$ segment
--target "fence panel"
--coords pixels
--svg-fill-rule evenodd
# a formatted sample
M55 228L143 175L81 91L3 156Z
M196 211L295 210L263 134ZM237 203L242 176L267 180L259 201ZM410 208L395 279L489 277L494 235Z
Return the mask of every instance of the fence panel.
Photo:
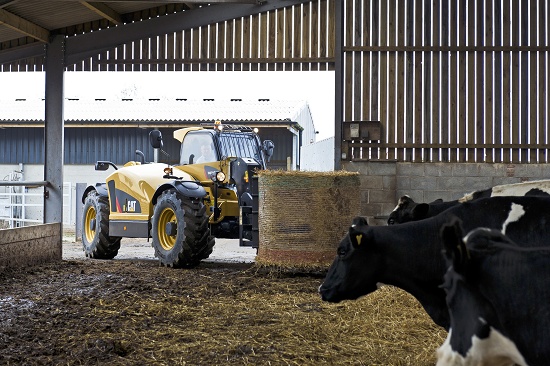
M43 208L44 192L43 187L21 186L0 186L0 229L5 228L14 228L34 225L43 224ZM70 182L64 182L63 189L63 224L67 226L75 226L74 198L74 185ZM17 174L10 176L10 181L17 181L21 178Z

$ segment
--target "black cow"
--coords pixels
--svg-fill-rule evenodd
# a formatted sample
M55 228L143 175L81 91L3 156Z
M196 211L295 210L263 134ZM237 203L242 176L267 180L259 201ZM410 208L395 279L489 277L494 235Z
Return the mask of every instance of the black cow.
M447 294L446 299L451 319L451 326L447 339L437 352L438 358L437 366L457 365L550 365L550 271L550 247L536 248L527 248L518 246L499 231L482 228L475 229L465 236L459 220L455 219L443 227L441 233L448 268L443 287Z
M457 204L481 198L500 196L550 196L550 180L540 180L536 181L531 181L513 184L495 186L487 189L475 191L468 194L457 200L449 201L444 201L439 199L430 203L417 203L407 195L400 198L396 207L389 215L387 223L390 225L419 220L434 216Z
M319 290L323 300L333 302L357 298L375 291L379 282L396 286L408 292L418 300L435 323L448 329L450 324L450 320L445 300L445 292L440 286L447 267L441 254L442 246L439 234L441 227L448 222L450 217L455 216L463 220L464 229L469 230L482 226L502 230L513 239L531 245L546 245L550 235L546 227L550 222L550 197L497 197L480 199L454 206L438 215L424 220L389 226L368 226L366 220L359 217L354 219L348 233L338 246L337 256L329 269L325 279Z
M441 198L430 203L417 203L412 198L407 195L400 197L397 205L393 211L391 212L387 221L388 225L398 224L412 221L416 221L430 217L432 217L459 203L459 200L449 201L443 201Z

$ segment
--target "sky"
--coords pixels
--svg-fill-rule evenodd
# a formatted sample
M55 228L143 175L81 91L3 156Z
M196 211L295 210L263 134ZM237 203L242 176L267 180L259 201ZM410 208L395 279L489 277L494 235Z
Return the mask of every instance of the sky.
M315 128L318 132L317 141L334 136L334 107L335 93L333 71L312 71L304 72L290 71L280 72L258 71L240 72L65 72L65 98L99 98L114 99L123 97L144 98L176 98L201 99L205 98L222 99L240 98L245 99L256 99L265 98L283 100L302 100L308 103L311 111ZM0 99L25 98L44 98L44 73L25 72L21 73L1 72L0 77Z

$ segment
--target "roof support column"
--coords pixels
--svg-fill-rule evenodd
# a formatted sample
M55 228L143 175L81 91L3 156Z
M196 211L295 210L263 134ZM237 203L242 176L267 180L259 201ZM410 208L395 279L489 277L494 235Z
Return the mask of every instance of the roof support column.
M335 7L335 48L334 52L335 58L335 139L334 162L334 170L341 170L342 152L342 141L343 137L342 133L343 121L343 103L344 99L343 95L344 73L344 53L343 49L344 35L344 1L336 1L334 5Z
M61 223L61 231L63 220L63 167L64 145L64 120L63 115L65 51L65 36L58 35L52 38L47 47L45 66L45 122L44 139L45 153L44 180L48 182L45 188L44 207L44 223Z

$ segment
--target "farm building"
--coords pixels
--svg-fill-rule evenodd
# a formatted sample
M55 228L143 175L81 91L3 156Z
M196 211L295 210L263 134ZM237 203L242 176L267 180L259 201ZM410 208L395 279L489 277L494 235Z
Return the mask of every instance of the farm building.
M65 103L65 140L64 163L70 165L92 165L98 160L111 160L117 165L135 159L135 149L143 151L147 161L154 161L153 151L148 142L148 134L151 129L159 129L164 136L165 144L163 149L167 154L161 154L158 161L172 163L179 162L179 142L171 137L174 130L185 127L197 126L203 123L212 123L217 120L225 124L244 125L258 128L260 137L274 141L276 148L269 165L273 169L299 170L300 164L299 151L303 141L315 140L314 124L306 101L287 101L263 99L251 100L234 99L226 100L205 99L197 100L182 98L172 100L127 98L116 100L98 99L67 99ZM0 126L3 130L0 136L0 165L13 164L44 164L44 100L17 99L13 100L0 100Z
M477 189L550 177L550 131L548 120L550 113L550 6L545 1L483 0L424 1L308 0L194 0L160 1L0 0L0 72L45 72L45 95L40 116L44 122L42 147L31 154L43 157L44 165L21 166L17 158L12 167L30 177L42 177L38 182L25 182L27 188L37 186L44 224L37 240L29 240L27 228L11 230L25 233L24 240L13 240L3 256L20 264L28 252L36 262L61 258L61 233L66 215L64 181L73 181L94 173L91 165L83 165L71 176L63 162L81 156L92 161L103 148L87 143L88 149L74 154L67 137L87 141L87 134L71 135L85 127L102 141L109 141L108 131L115 132L114 141L125 141L124 127L106 123L93 126L71 125L69 113L71 102L64 94L64 75L68 72L92 71L127 72L247 72L251 73L334 71L334 139L304 146L310 157L327 156L336 171L358 172L359 183L348 189L338 189L330 193L357 193L358 215L366 218L370 227L383 224L400 196L406 193L417 201L452 200ZM200 334L193 340L187 330L196 328L196 311L189 326L180 326L187 334L158 332L162 339L193 341L180 343L192 347L186 356L179 353L175 362L197 362L196 351L210 338L224 350L207 353L220 358L211 363L268 361L267 357L288 352L281 339L299 339L298 352L281 363L319 364L319 360L335 363L434 365L434 346L421 356L410 339L428 339L417 331L437 332L417 322L407 330L398 324L399 333L411 336L400 344L383 335L384 341L379 343L363 337L390 323L385 320L378 322L354 303L326 309L318 304L317 286L308 285L316 302L288 301L289 285L275 294L292 306L292 326L300 319L315 327L304 338L286 325L284 335L274 337L270 330L280 319L253 321L248 314L240 317L246 329L268 327L267 338L248 337L259 343L244 340L240 331L236 342L226 343L218 334L226 319L235 317L192 303L184 308L202 309L217 315L212 338L200 325ZM116 322L100 325L98 337L74 336L86 350L110 350L119 359L136 351L125 347L145 333L133 333L127 344L106 337L119 319L119 297L115 298L112 314L117 314ZM165 306L149 313L145 307L127 308L126 314L147 314L145 349L158 362L169 348L150 352L160 342L151 341L151 314L164 314ZM236 286L205 285L203 278L197 288L206 289L209 300L227 289L229 296L222 308L247 292L242 276ZM152 275L165 281L154 288L150 303L158 303L157 288L177 288L182 276L173 279L159 270L131 287L142 289ZM321 166L320 159L294 160L296 134L292 134L292 155L277 156L279 167L290 167ZM76 286L90 285L89 266L79 271L75 267L57 283L49 270L47 282L68 290L67 280L86 275ZM76 347L61 350L34 338L32 345L23 344L20 360L27 360L29 348L43 345L45 358L60 352L73 359ZM105 306L92 290L93 298L83 303L94 310L93 316L75 312L79 319L90 320L67 328L88 328ZM9 318L17 320L36 313L23 296L10 296L6 304L23 312ZM337 330L336 340L344 333L349 348L340 347L322 332L339 323L355 327ZM32 299L48 301L44 308L50 325L53 308L57 319L62 319L63 306L52 308L48 295ZM131 155L137 146L146 146L145 131L119 150ZM300 228L289 216L278 229L291 233ZM332 315L345 306L354 317L349 321L340 321ZM7 139L12 151L23 137L33 126ZM106 289L121 279L99 272L93 279L105 279ZM154 226L175 238L173 222ZM295 205L307 216L309 212L305 193ZM386 360L368 357L383 350L397 358ZM274 302L267 300L267 306L254 313L271 315ZM376 309L392 309L392 323L396 319L393 300L389 306L378 302ZM61 301L68 306L79 300L63 292ZM18 346L24 337L8 337L6 344ZM95 232L96 222L90 213L87 228ZM186 292L177 295L178 300L195 299ZM404 318L417 318L412 312L403 310ZM104 360L83 354L82 360ZM355 321L368 318L368 328ZM337 202L351 213L356 208ZM165 134L172 126L157 126ZM132 297L132 306L141 298L141 294ZM4 137L14 127L0 130ZM264 282L258 287L264 292L268 287ZM328 218L335 210L322 211ZM341 359L345 352L351 361Z
M171 100L126 98L117 100L95 99L69 99L65 100L64 167L65 182L70 183L73 188L76 183L95 184L105 178L107 172L96 172L93 168L97 160L108 160L118 165L134 160L139 160L134 151L139 150L144 153L146 161L156 161L174 164L179 163L180 143L172 137L176 129L220 121L227 124L257 127L262 140L271 139L275 145L274 154L269 164L270 169L300 170L300 148L303 141L315 140L314 126L308 104L303 101L289 101L262 99L252 100L233 99L227 100L202 99L194 100L184 98ZM44 162L44 99L18 99L14 100L0 100L0 129L0 178L14 177L14 172L19 180L40 180ZM149 143L148 134L153 129L161 130L164 140L163 153L155 154ZM25 218L35 220L41 217L43 211L39 208L27 210ZM65 211L67 224L74 224L75 214L70 206ZM4 209L0 217L10 217L10 212ZM72 188L70 201L75 203L76 197Z
M37 2L5 1L2 6L3 14L10 14L8 26L0 26L0 67L2 72L46 71L45 142L46 180L52 183L46 213L46 222L53 222L60 218L60 181L64 150L59 138L64 127L63 73L67 71L159 72L166 71L252 72L273 71L280 72L335 71L335 135L332 154L334 168L361 172L361 214L374 222L391 211L402 194L409 194L419 201L457 198L470 191L500 184L548 178L549 108L549 6L543 2L461 0L452 2L295 0L267 1L162 2L142 1L108 2L108 12L68 0L56 2Z

